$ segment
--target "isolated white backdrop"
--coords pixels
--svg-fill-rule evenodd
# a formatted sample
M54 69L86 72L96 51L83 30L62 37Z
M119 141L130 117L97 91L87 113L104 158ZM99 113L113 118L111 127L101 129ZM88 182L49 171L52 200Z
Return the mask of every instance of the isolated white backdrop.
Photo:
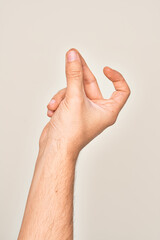
M89 0L74 1L32 0L0 0L0 117L0 162L1 166L0 183L0 239L5 240L16 239L18 234L37 156L39 136L48 119L46 115L46 106L51 97L60 89L66 86L64 66L66 51L73 47L78 49L86 60L89 66L97 78L101 89L104 96L109 97L113 90L112 84L103 74L103 66L109 66L121 72L126 79L131 89L131 96L119 116L115 125L109 128L94 140L81 152L77 163L75 185L74 201L75 205L74 227L75 240L145 240L160 240L160 159L159 155L160 123L159 93L160 85L160 63L159 59L160 53L160 33L159 29L160 17L160 0L114 0L110 1L106 0L93 1Z

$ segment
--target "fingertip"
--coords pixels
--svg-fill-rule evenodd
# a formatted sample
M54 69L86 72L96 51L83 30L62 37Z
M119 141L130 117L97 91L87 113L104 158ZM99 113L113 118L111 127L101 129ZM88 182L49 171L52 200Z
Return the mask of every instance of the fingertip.
M107 66L106 65L103 69L103 72L106 77L110 79L108 80L112 80L109 78L111 78L113 73L113 69Z
M53 109L55 108L55 101L56 103L55 99L50 99L52 100L48 103L47 108L52 110Z
M71 48L66 52L72 51L76 51L78 54L78 50L75 48Z
M73 49L71 49L67 51L66 56L66 60L67 62L80 61L80 58L78 53L77 50Z
M111 72L113 69L108 66L105 66L103 69L104 74L106 72Z
M56 108L57 107L53 106L47 105L47 109L53 112Z
M52 117L54 112L50 110L49 111L48 109L47 114L48 117Z
M50 105L54 105L56 101L54 100L56 99L50 99L52 100L49 102Z

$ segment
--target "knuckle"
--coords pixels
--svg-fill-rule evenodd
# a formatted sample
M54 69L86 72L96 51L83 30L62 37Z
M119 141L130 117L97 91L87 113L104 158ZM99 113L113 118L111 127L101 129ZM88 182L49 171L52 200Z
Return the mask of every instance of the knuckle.
M58 94L62 93L64 90L65 89L62 89L58 91Z
M109 123L109 127L110 126L114 125L117 119L117 115L116 117L112 118Z
M106 120L106 124L109 126L112 126L116 121L120 110L116 107L117 108L112 108L109 113L107 110Z
M67 71L67 76L70 78L75 79L73 78L78 78L82 77L82 73L80 69L76 69L76 70Z
M131 91L129 87L128 86L126 93L128 98L131 94Z
M64 89L59 90L56 95L56 96L60 96L64 94L66 90L66 88L62 88Z
M129 88L128 93L129 97L131 94L131 89Z
M56 95L59 95L61 93L62 89L58 91Z

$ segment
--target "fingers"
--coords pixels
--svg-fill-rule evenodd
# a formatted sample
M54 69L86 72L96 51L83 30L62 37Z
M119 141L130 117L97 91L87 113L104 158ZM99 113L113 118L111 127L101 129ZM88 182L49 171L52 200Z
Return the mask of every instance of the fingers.
M50 117L52 117L54 113L53 111L49 110L47 112L47 116Z
M83 73L81 61L78 53L74 50L69 50L66 54L66 64L65 69L67 81L67 90L66 95L70 97L78 96L82 96L83 91L84 93L83 80Z
M74 50L79 54L82 65L83 71L83 79L85 92L88 98L93 99L93 100L96 99L101 99L103 98L100 90L96 79L94 75L89 68L86 62L82 56L77 49L72 48L72 50Z
M61 102L65 97L66 92L66 88L63 88L65 89L61 89L56 95L55 94L47 106L48 110L47 113L48 117L52 117L54 113L54 110L55 112Z
M131 92L129 87L127 83L123 77L119 72L108 67L105 67L103 70L104 73L106 77L112 81L116 91L113 92L110 98L111 99L115 101L119 110L121 109L127 100Z

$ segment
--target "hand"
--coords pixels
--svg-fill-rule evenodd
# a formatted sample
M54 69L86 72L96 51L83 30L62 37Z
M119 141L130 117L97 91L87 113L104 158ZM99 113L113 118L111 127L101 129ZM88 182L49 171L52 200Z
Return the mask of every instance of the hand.
M104 99L98 86L97 80L96 79L88 67L85 61L79 52L75 49L70 49L66 54L66 65L65 69L67 82L67 87L59 91L52 99L48 106L48 116L51 117L49 124L50 128L47 124L46 130L42 133L41 140L43 140L47 130L52 132L52 137L65 142L69 148L75 149L79 151L95 137L108 127L114 124L120 111L130 95L130 89L122 75L118 72L108 67L104 67L103 71L106 77L113 82L116 91L114 91L109 99Z

